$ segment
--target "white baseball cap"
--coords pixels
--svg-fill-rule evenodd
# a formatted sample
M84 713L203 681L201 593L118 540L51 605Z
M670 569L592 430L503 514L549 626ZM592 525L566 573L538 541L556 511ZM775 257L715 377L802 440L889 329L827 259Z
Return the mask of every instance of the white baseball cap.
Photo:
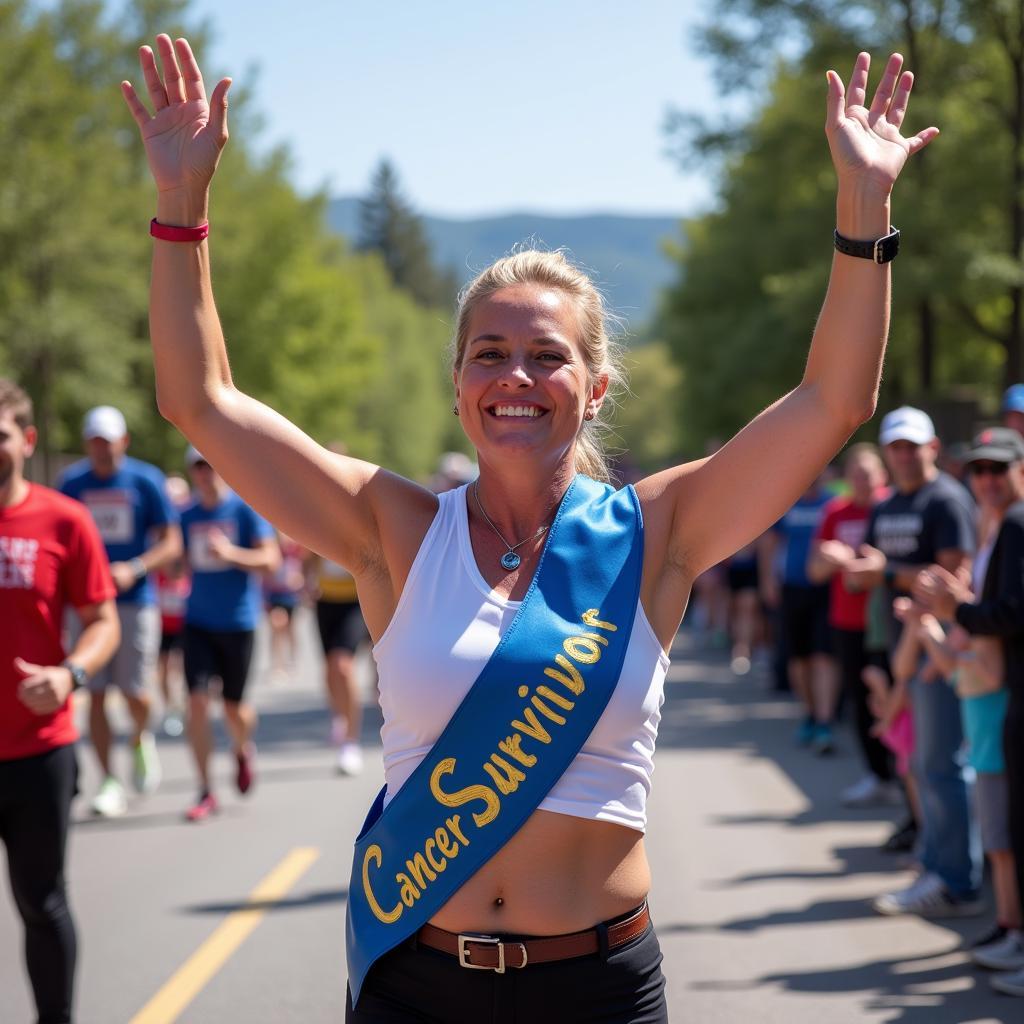
M882 419L879 434L879 443L884 446L899 440L907 441L919 445L928 443L935 439L936 435L932 420L924 411L909 406L904 406L890 412Z
M88 411L83 420L82 435L83 439L101 438L109 442L118 441L127 435L127 425L123 414L113 406L99 406Z

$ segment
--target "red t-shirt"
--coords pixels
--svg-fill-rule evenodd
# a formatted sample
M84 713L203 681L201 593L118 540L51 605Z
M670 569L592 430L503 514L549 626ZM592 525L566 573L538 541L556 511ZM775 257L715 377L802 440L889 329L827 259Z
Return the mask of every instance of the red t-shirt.
M832 500L825 506L816 540L838 540L857 550L864 541L871 508L857 506L850 497L841 496ZM830 579L829 621L831 625L840 629L861 631L865 629L868 592L852 593L845 588L841 573L836 573Z
M177 635L183 631L188 597L191 589L191 581L187 573L176 576L169 576L161 569L155 573L155 582L157 599L161 612L162 633L166 636Z
M93 605L116 596L104 547L87 507L49 488L31 484L26 499L12 507L0 507L0 761L28 757L74 742L77 737L70 700L52 715L35 715L16 696L22 677L13 665L16 656L43 667L59 664L65 656L61 636L64 608Z

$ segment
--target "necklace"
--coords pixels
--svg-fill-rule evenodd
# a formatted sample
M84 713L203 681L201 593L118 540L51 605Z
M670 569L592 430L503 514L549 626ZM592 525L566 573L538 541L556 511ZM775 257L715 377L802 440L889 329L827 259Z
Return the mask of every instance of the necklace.
M479 497L478 478L474 485L474 496L479 509L485 521L508 549L505 554L501 556L500 563L505 570L512 571L518 568L522 562L520 557L515 550L529 541L534 540L548 529L548 525L544 524L533 534L511 546L488 516Z

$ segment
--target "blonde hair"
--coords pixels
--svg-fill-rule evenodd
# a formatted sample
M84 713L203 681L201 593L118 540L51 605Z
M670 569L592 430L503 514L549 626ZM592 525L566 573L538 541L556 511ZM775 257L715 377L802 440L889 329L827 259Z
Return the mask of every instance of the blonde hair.
M562 250L544 251L525 249L511 254L497 261L476 276L459 294L456 327L451 353L453 369L457 372L461 365L468 339L469 324L475 310L481 303L500 290L518 285L534 284L560 291L573 301L580 333L578 337L591 385L600 377L607 375L609 386L602 409L615 406L615 393L627 383L621 361L621 346L612 338L611 327L619 327L619 321L608 309L604 299L588 275L572 263ZM598 480L609 481L610 475L603 437L610 429L600 409L592 420L584 420L576 439L575 466L577 471Z

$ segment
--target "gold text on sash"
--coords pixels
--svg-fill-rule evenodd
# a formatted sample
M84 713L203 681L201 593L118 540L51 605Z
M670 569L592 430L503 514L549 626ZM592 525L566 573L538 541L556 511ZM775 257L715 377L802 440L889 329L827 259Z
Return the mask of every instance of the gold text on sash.
M580 621L591 629L565 639L543 676L559 685L560 690L544 683L532 687L520 685L516 693L527 702L519 716L510 722L511 732L496 742L495 750L481 768L489 779L449 792L442 787L442 780L455 772L457 762L453 756L440 759L432 770L429 787L436 801L446 809L474 805L469 815L478 830L495 820L501 811L501 798L515 792L552 742L552 730L564 725L586 688L581 668L598 663L610 640L600 632L615 633L619 627L600 618L597 608L582 613ZM393 874L393 886L374 878L385 859L380 845L370 844L363 853L362 885L370 910L384 925L398 921L407 906L411 909L427 888L470 843L461 814L451 814L404 860L404 869ZM538 745L534 751L522 749L525 740Z

